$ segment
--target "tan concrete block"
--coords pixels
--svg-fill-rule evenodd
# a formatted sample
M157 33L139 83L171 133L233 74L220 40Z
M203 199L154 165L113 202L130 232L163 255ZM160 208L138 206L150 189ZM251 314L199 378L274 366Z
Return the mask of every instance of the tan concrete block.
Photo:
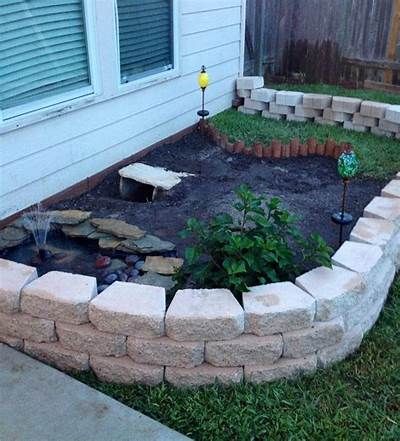
M295 106L281 105L271 102L269 105L269 111L270 113L279 114L283 115L294 114Z
M238 108L238 112L249 115L258 115L260 112L256 110L252 109L249 109L243 106L239 106Z
M260 111L267 110L267 106L265 102L259 101L254 100L249 98L245 98L244 105L245 108L248 109Z
M382 197L395 198L400 198L400 181L396 179L389 182L382 190L381 195Z
M342 319L336 319L331 321L321 322L315 322L311 328L291 332L283 334L284 350L283 354L285 358L297 358L305 356L325 347L339 343L344 333L344 323Z
M295 116L309 118L321 117L323 113L322 110L320 110L312 108L305 107L302 105L297 105L295 108Z
M341 124L340 122L331 120L327 120L323 118L319 117L316 117L314 121L316 123L321 125L334 126L340 126Z
M276 95L277 91L273 89L263 88L259 89L255 89L251 91L251 99L253 100L260 101L266 103L274 102L276 98Z
M351 130L361 133L366 133L370 131L370 127L365 126L357 124L352 123L354 122L349 121L345 121L343 125L344 129Z
M89 317L91 322L101 331L144 338L154 338L162 336L164 332L165 300L165 289L159 287L120 282L114 282L110 287L105 290L90 303L89 310Z
M313 354L305 357L293 359L289 358L284 358L279 360L275 363L270 365L250 366L245 365L244 370L245 381L255 384L259 384L273 381L284 378L288 379L292 379L304 374L308 374L314 372L317 367L317 358L315 354Z
M385 118L390 122L397 123L395 124L400 124L400 105L390 105L386 110Z
M302 123L312 121L312 118L308 118L294 115L295 114L288 114L287 116L287 120L289 121L296 122L300 122Z
M241 98L250 98L251 94L251 90L243 89L238 89L237 92L237 96Z
M363 338L363 333L360 325L344 333L342 340L338 344L326 347L317 351L318 366L324 368L332 364L345 359L348 356L357 350L361 343Z
M58 338L56 338L54 322L49 320L36 318L26 314L17 313L11 315L0 313L0 334L4 334L13 337L39 342L49 342L54 341Z
M304 94L301 92L289 91L278 91L276 94L276 104L278 105L289 106L295 106L303 103L303 96Z
M247 365L271 364L281 357L283 348L283 343L281 335L277 335L261 337L252 335L241 335L237 339L215 342L207 341L205 347L205 361L208 363L218 367L230 367Z
M393 239L398 229L392 222L384 219L368 218L361 217L357 222L350 234L350 240L352 241L365 243L378 246L385 250Z
M320 94L313 94L309 93L311 94L304 94L303 99L303 106L309 108L322 110L326 108L331 106L332 102L332 96L328 95Z
M383 130L378 127L372 127L370 132L377 136L384 136L389 138L393 138L395 133L384 130Z
M109 356L121 356L126 355L126 337L121 335L107 333L99 331L92 324L76 325L58 322L56 325L56 330L59 340L63 347L72 350L96 355Z
M179 342L166 337L148 340L128 337L128 354L135 362L147 364L171 366L188 368L198 366L204 362L204 342Z
M244 77L239 77L236 81L236 88L239 89L246 89L251 90L261 88L265 87L264 86L264 78L261 76L242 76Z
M378 102L368 101L363 101L361 104L360 113L361 115L369 117L381 119L385 117L386 109L390 106L387 104Z
M359 300L365 287L360 275L352 271L335 266L332 269L324 267L318 267L296 278L296 284L311 295L316 299L316 320L325 321L341 316L348 308L356 304Z
M215 367L205 363L201 365L190 369L171 367L166 366L165 374L165 378L167 382L177 387L197 387L209 385L216 383L224 385L228 385L240 383L243 378L243 367Z
M364 217L369 217L388 220L400 225L400 201L396 198L376 197L364 208Z
M377 127L378 125L379 119L368 116L363 115L360 113L356 112L353 116L353 120L352 121L354 125L359 125L369 127Z
M35 280L22 289L21 298L21 311L34 316L51 320L59 320L76 324L88 322L88 307L90 300L97 295L97 287L95 278L81 275L56 271L52 271Z
M22 351L23 349L24 344L23 339L15 337L7 336L9 335L0 334L0 343L3 343L17 350Z
M244 327L244 311L240 305L229 290L223 289L187 289L183 290L179 290L175 295L168 309L166 316L166 332L169 337L175 340L182 341L217 340L226 340L234 338L243 333Z
M120 384L133 384L137 383L149 385L155 385L160 383L163 381L164 373L164 367L160 366L154 366L136 363L131 360L128 356L124 357L110 357L90 356L90 366L98 378L102 381Z
M0 259L0 312L7 313L13 313L18 312L20 305L20 296L22 288L33 280L37 278L37 272L35 268L11 261L3 259Z
M352 119L353 114L345 113L346 112L335 111L330 108L326 108L323 112L323 119L331 121L343 122L346 121L351 121Z
M344 97L338 96L334 96L332 100L332 108L334 111L341 112L349 113L353 114L354 113L359 112L361 106L362 100L357 98Z
M24 351L31 356L39 360L56 367L61 370L64 371L80 372L89 370L89 356L86 354L73 351L63 348L59 342L53 343L36 343L25 340L24 345Z
M310 327L313 321L315 313L315 300L308 294L290 282L280 282L250 288L249 292L243 293L243 305L245 312L246 332L261 336L290 331Z
M385 119L380 119L379 122L378 127L382 130L388 132L395 133L395 134L400 132L400 124L389 121Z

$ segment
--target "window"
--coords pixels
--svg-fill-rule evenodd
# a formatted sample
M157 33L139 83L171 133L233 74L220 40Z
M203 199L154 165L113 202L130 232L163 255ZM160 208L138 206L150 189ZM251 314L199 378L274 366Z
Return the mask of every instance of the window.
M25 112L20 110L19 114L15 109L26 109L27 104L34 104L34 108L39 108L52 97L58 102L91 93L92 91L86 39L84 4L84 0L2 0L0 7L0 109L5 119Z
M121 83L126 83L130 81L173 69L174 65L173 42L173 0L117 0L119 48Z

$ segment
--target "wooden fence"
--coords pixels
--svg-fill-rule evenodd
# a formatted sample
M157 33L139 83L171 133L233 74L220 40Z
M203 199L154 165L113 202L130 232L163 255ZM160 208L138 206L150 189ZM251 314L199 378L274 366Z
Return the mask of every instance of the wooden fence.
M248 74L262 74L286 81L344 83L357 87L377 83L392 85L400 84L400 40L399 36L400 22L400 0L247 0L246 51L246 60L245 69Z

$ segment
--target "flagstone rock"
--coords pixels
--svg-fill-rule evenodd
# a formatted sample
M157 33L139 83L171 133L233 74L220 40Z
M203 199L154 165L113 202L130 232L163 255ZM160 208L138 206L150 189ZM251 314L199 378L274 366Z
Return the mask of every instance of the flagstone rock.
M160 366L152 366L133 362L128 356L118 358L112 357L90 356L90 365L97 377L102 381L120 384L132 384L137 383L149 385L155 385L160 383L163 381L164 371L164 367Z
M115 282L100 294L90 303L89 312L90 321L101 331L142 338L155 338L164 335L164 319L166 306L165 291L163 288L123 282Z
M132 337L128 337L127 346L129 356L135 361L140 363L181 367L189 368L202 364L204 360L204 342L178 342L167 337L163 337L155 339L140 339Z
M244 370L244 376L246 381L255 384L260 384L265 382L269 382L284 378L288 379L292 379L304 374L309 374L314 372L317 368L317 358L315 354L313 354L305 357L292 359L290 358L284 358L277 361L276 363L268 365L245 365Z
M332 268L320 267L314 269L296 278L296 284L311 295L316 301L316 315L315 319L321 321L327 321L342 315L347 309L355 305L360 299L365 286L360 275L355 272L336 266L332 266Z
M224 385L236 384L241 382L243 378L243 367L224 367L224 368L212 366L204 362L202 365L191 368L166 367L165 372L165 378L168 383L178 387L197 387L209 385L216 383Z
M26 230L22 228L18 228L13 226L8 226L0 230L0 250L2 250L20 245L26 241L31 237L31 233Z
M247 332L261 336L290 331L297 329L305 328L311 325L315 314L315 300L308 294L290 282L280 282L250 288L249 292L243 293L243 304L245 312L245 326Z
M159 253L171 251L175 250L175 245L171 242L162 240L157 237L152 235L146 234L145 236L139 239L129 239L122 241L118 248L122 251L129 252L139 253L144 254Z
M91 223L89 220L87 220L83 222L76 225L63 225L61 229L64 234L70 237L77 238L86 238L92 234L96 231L96 229Z
M89 358L88 354L73 351L66 349L59 343L38 343L27 341L25 341L24 348L25 352L33 357L46 363L54 366L64 371L73 372L80 372L89 370Z
M136 279L136 283L143 285L156 286L164 288L168 291L169 290L173 288L176 284L176 282L171 278L173 277L161 275L153 272L147 272L147 273L141 276Z
M145 232L135 225L129 224L124 221L110 218L91 218L91 223L96 227L99 232L107 233L114 236L121 238L138 239L142 238L145 234Z
M122 243L122 239L118 239L113 236L107 236L99 239L98 244L99 248L105 250L114 250L118 248L121 244Z
M13 313L18 312L20 305L20 297L22 288L32 281L37 278L37 273L36 268L25 265L4 259L0 259L0 312L12 314Z
M240 305L229 290L225 289L186 289L184 290L179 290L175 295L168 309L166 316L166 332L169 337L179 341L187 341L210 340L214 341L231 339L236 337L243 333L244 327L244 312Z
M143 271L149 272L153 272L164 275L171 275L177 272L183 264L183 259L177 258L158 256L147 256L143 267Z
M58 320L69 323L78 324L88 322L88 308L90 300L97 295L96 279L93 277L56 271L51 271L32 282L22 289L21 298L21 311L36 317L52 320Z
M91 212L84 211L78 210L56 210L48 212L51 217L51 222L54 223L64 225L76 225L85 221L90 218Z

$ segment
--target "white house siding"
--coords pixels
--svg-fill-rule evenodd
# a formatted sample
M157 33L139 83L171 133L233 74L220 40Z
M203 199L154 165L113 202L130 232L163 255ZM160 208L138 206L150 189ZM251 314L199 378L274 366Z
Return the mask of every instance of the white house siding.
M230 106L233 96L235 79L242 69L244 0L180 0L180 77L169 80L119 96L102 96L103 100L73 111L63 112L59 115L4 133L0 135L0 220L5 218L64 189L145 148L195 123L197 119L196 113L200 104L200 94L197 84L198 70L203 63L207 66L211 79L211 84L206 93L207 107L213 115ZM97 43L98 51L107 50L107 41L101 41L101 30ZM104 78L112 67L102 62L99 66ZM108 16L97 17L97 27L101 27L101 20L109 20Z

